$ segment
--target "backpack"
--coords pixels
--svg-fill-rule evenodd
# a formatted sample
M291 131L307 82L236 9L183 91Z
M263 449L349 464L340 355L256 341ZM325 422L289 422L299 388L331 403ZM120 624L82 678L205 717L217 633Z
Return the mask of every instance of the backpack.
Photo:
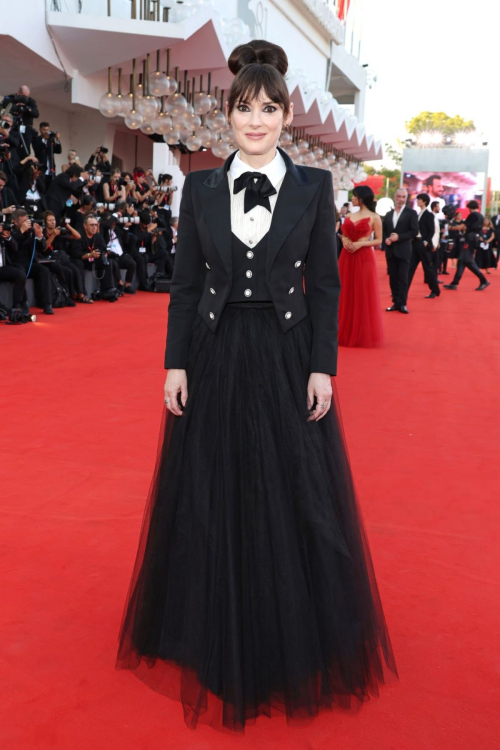
M58 278L54 274L50 273L52 296L52 308L61 308L67 306L67 303L70 298L69 292L65 286L60 283Z

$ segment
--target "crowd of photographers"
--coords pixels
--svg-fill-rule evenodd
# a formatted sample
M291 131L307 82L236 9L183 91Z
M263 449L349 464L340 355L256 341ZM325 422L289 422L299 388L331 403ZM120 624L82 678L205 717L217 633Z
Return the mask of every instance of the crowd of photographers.
M135 276L140 290L153 291L171 278L175 257L177 218L172 216L171 205L174 188L171 174L160 175L157 183L151 170L138 167L131 173L114 169L108 159L108 150L101 145L83 164L74 150L68 152L68 160L57 173L54 155L63 153L59 131L52 131L48 122L41 122L37 132L32 123L40 115L27 86L22 86L17 94L5 97L0 104L0 243L0 281L13 284L13 305L11 311L0 304L0 320L9 317L14 322L30 320L26 289L27 279L33 279L37 305L48 315L54 314L54 307L76 307L77 303L90 304L99 299L114 302L126 294L134 294L133 281ZM86 270L98 280L96 292L86 288ZM148 264L154 264L155 272L148 276Z

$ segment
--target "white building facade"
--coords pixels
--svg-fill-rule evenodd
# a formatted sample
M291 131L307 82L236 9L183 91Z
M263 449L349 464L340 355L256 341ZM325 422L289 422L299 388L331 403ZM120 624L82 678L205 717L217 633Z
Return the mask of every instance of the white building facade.
M382 144L364 130L363 118L367 71L358 61L363 0L352 0L345 20L339 20L339 3L346 7L347 0L186 0L182 3L171 0L18 0L2 7L0 96L16 92L21 84L28 84L41 112L39 121L47 120L53 130L60 130L64 153L56 159L58 168L65 160L68 149L75 149L83 164L99 144L108 148L118 166L131 172L137 164L156 173L170 171L181 186L185 172L222 163L209 149L188 155L168 146L159 135L154 140L145 133L127 128L122 116L105 118L99 110L99 100L107 90L109 67L112 71L113 90L116 94L118 68L122 70L123 93L128 93L132 61L135 57L138 73L147 54L151 56L151 70L155 70L157 51L161 51L161 67L165 69L166 49L170 50L170 73L177 67L179 81L196 79L195 90L199 90L200 76L206 85L210 73L211 90L228 91L232 77L227 68L227 59L234 46L253 38L262 38L281 45L288 54L290 67L287 79L294 106L294 131L332 151L340 158L357 162L382 158Z

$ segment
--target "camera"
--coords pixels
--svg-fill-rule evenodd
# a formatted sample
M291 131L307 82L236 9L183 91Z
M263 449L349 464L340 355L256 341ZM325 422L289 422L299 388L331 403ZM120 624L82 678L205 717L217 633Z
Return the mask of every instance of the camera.
M100 153L105 154L107 154L109 150L108 148L101 146L98 149Z
M60 236L64 238L68 238L71 236L71 232L70 231L67 227L63 226L64 227L60 227Z
M11 145L7 143L0 143L0 153L5 154L11 151Z

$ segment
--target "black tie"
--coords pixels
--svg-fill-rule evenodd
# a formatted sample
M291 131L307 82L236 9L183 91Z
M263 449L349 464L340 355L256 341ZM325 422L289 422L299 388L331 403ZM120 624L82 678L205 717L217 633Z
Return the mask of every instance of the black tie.
M258 172L250 171L244 173L234 181L233 194L238 194L241 190L246 189L244 197L244 213L246 213L258 205L262 206L271 212L269 196L278 193L266 175Z

